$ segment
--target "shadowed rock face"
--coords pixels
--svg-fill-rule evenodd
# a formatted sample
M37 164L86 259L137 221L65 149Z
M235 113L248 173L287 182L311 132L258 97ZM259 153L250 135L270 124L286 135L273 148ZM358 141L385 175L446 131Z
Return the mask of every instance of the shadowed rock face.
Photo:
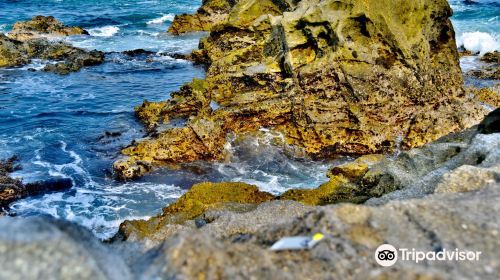
M475 124L485 115L478 105L464 94L453 29L449 18L452 12L446 0L390 1L371 0L367 1L352 0L330 1L305 0L293 2L242 0L233 7L225 21L213 28L209 37L201 41L197 56L209 63L206 79L188 84L169 101L158 103L147 102L137 108L137 114L150 128L174 118L189 118L187 126L166 131L122 151L128 157L114 164L120 178L133 178L141 175L157 165L198 160L217 160L224 157L223 147L228 133L240 133L264 127L271 127L285 134L288 143L301 148L312 157L321 158L342 154L366 154L392 151L400 143L404 149L419 146L450 133ZM220 106L216 111L210 107L213 101Z
M8 37L20 41L24 41L33 39L44 38L49 38L66 36L77 35L88 35L89 33L85 30L80 27L73 27L67 26L51 16L46 17L41 15L33 17L31 20L24 22L19 22L15 23L11 32L9 32Z

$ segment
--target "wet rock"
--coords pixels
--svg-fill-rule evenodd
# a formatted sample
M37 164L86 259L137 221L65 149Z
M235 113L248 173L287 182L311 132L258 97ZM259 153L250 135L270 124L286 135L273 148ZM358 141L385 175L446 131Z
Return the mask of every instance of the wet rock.
M497 109L493 111L489 114L486 117L479 125L478 130L479 133L485 134L500 133L500 108L497 108Z
M11 40L6 36L4 34L0 34L0 67L5 67L20 66L29 63L29 59L24 51L23 46L21 42Z
M19 22L15 23L12 30L8 33L8 37L20 41L25 41L34 39L45 38L50 38L67 36L76 35L90 35L87 31L80 27L75 27L67 26L51 16L43 16L39 15L34 17L30 20L25 22Z
M212 27L225 21L232 8L239 0L203 0L202 6L197 11L194 15L187 14L177 15L175 16L174 20L168 30L168 32L178 36L183 33L199 31L210 31Z
M229 132L238 134L266 127L283 133L288 144L294 145L314 158L326 158L344 154L357 155L392 152L399 145L406 149L421 146L451 132L458 131L478 123L486 113L479 103L465 95L452 26L449 20L451 10L447 2L422 0L401 5L388 1L338 1L331 5L315 0L295 2L242 0L235 4L225 22L213 28L210 36L200 41L200 52L209 64L206 78L202 83L196 81L183 88L175 99L155 104L148 102L144 107L146 114L137 113L149 128L179 116L188 120L186 128L165 131L122 151L126 158L115 163L116 176L127 179L139 176L157 166L197 160L219 160L224 158L223 147ZM220 106L215 111L210 108L211 100Z
M33 196L49 192L53 192L66 190L72 187L72 180L63 178L37 182L33 183L23 184L20 179L11 178L8 174L20 169L20 166L16 165L17 157L13 157L4 161L0 161L0 212L3 210L8 209L9 204L15 201L29 196Z
M500 133L488 135L478 134L474 128L459 133L446 136L433 143L394 156L372 155L363 156L351 162L333 167L328 175L330 181L316 188L306 189L292 189L275 198L269 194L261 193L262 201L277 200L292 204L297 202L312 206L345 203L364 203L371 205L380 205L393 200L403 200L413 198L421 198L434 193L467 192L479 189L492 184L500 184ZM154 244L181 231L197 228L210 228L221 217L217 213L231 211L239 213L253 211L254 207L245 203L258 204L258 200L248 201L247 195L258 190L243 184L231 183L228 188L218 184L197 185L178 201L165 209L161 215L146 221L125 221L119 230L124 238L130 240L148 240ZM243 195L244 199L231 198L227 201L224 192L235 192L230 197ZM242 234L253 233L249 229L242 232ZM213 200L204 196L211 197L216 194L217 199ZM222 200L230 203L219 204ZM222 236L219 230L216 235ZM254 223L249 221L249 227ZM231 229L225 228L229 233Z
M489 63L500 63L500 52L494 51L496 52L492 52L484 54L480 59L481 61Z
M28 279L132 279L130 271L120 255L112 252L107 248L88 231L76 225L44 217L22 218L15 218L5 217L0 219L0 275L1 279L21 280Z
M472 70L466 73L466 75L471 76L478 79L497 80L500 80L500 64L495 64L497 65L489 66L485 66L478 70Z
M133 50L123 51L122 53L126 55L134 57L137 56L139 56L152 55L156 53L154 52L142 49L135 49Z

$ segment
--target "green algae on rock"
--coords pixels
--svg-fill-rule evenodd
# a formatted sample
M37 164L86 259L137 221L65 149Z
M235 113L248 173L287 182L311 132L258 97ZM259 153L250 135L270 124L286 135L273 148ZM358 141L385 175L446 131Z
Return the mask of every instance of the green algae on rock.
M260 191L256 186L250 185L243 183L201 183L193 186L187 193L182 196L174 203L163 209L163 213L146 221L141 220L135 221L126 221L120 225L120 233L124 238L128 238L132 233L142 237L153 234L157 230L166 224L180 224L193 219L201 215L209 209L223 209L231 206L231 204L244 204L257 205L267 201L273 200L274 196L268 193Z
M164 131L122 151L128 157L115 163L116 176L125 179L136 178L155 167L167 164L200 160L216 160L224 158L223 148L228 133L240 133L266 127L282 132L288 143L300 148L314 158L324 158L342 154L356 155L391 152L399 145L406 149L423 145L449 133L466 128L478 123L485 113L480 104L465 94L452 25L449 19L452 13L447 1L420 0L416 1L330 1L306 0L298 2L241 0L233 6L226 20L212 28L209 37L200 41L201 55L209 63L206 77L202 83L196 81L181 90L175 99L156 104L150 102L141 107L143 121L149 126L181 116L188 120L186 127ZM211 110L212 101L219 105L219 109Z
M89 35L89 33L81 27L67 26L51 16L43 16L39 15L34 17L30 20L25 22L19 22L15 23L12 30L8 33L8 37L15 40L21 41L25 41L34 39L45 38L50 38L66 36L77 35Z

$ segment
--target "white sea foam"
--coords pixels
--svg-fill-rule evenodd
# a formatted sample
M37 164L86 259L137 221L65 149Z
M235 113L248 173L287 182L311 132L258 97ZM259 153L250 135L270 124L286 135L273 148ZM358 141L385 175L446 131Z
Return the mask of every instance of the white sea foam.
M490 34L483 32L467 32L459 36L457 40L457 46L462 47L471 52L477 54L483 55L489 52L500 51L500 43L494 38Z
M7 25L8 24L0 24L0 33L7 33L6 29Z
M110 37L114 35L119 32L120 28L116 26L105 26L103 27L93 28L88 30L88 31L91 36L100 37Z
M161 24L165 22L170 21L170 22L174 20L175 16L174 14L167 14L158 18L148 21L147 24Z

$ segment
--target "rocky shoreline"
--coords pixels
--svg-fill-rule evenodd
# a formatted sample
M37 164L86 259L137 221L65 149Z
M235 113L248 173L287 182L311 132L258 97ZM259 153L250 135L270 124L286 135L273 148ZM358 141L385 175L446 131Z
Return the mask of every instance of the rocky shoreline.
M474 129L451 135L417 149L410 150L393 159L387 158L387 174L400 175L393 180L403 183L400 189L361 205L346 203L322 206L310 206L289 200L275 199L259 191L254 187L236 184L222 185L211 189L210 185L196 186L175 204L165 208L161 224L156 217L148 221L148 225L126 222L113 240L101 243L86 230L78 226L44 217L30 218L1 218L0 242L1 277L11 279L30 279L44 275L48 277L91 279L327 279L332 277L346 279L391 279L403 277L409 279L497 279L500 275L499 235L500 229L498 221L500 192L500 138L497 109L479 128L479 133ZM410 261L401 261L390 269L378 266L373 257L376 248L383 243L394 244L398 247L437 252L456 248L483 252L480 262L427 262L416 264ZM321 232L326 238L311 250L274 252L269 250L271 245L284 236L310 235ZM238 191L224 193L224 189L238 187ZM40 262L46 255L50 254L50 262ZM18 271L27 271L22 276Z
M195 79L163 102L145 102L136 108L136 116L145 124L150 136L121 151L125 157L113 164L118 179L132 180L154 170L187 162L224 160L224 146L229 136L239 137L263 128L281 133L297 157L320 159L349 154L357 159L330 167L327 183L307 189L291 189L279 195L264 192L254 185L232 182L196 184L175 202L167 206L154 218L122 222L114 238L102 242L81 226L47 217L0 217L0 279L369 279L500 279L500 108L498 84L488 88L463 88L463 75L498 81L498 52L481 57L488 64L484 69L462 73L450 18L451 10L446 0L418 0L401 5L391 1L318 1L205 0L195 15L177 15L168 32L177 35L188 32L209 31L209 36L200 41L200 48L187 57L206 66L206 79ZM49 38L88 33L80 28L66 26L53 18L38 16L27 22L17 24L8 36L0 35L0 67L24 65L34 58L56 60L44 70L64 74L104 62L103 52L81 50ZM436 253L457 248L483 253L478 262L400 261L390 269L378 265L374 257L376 248L383 243ZM0 210L8 209L9 203L26 196L70 188L71 182L27 184L8 175L16 170L15 158L0 162ZM297 251L271 251L269 247L285 236L310 236L320 232L324 237L314 248ZM187 126L165 129L159 127L177 119L187 120ZM143 49L126 52L130 56L147 54Z

